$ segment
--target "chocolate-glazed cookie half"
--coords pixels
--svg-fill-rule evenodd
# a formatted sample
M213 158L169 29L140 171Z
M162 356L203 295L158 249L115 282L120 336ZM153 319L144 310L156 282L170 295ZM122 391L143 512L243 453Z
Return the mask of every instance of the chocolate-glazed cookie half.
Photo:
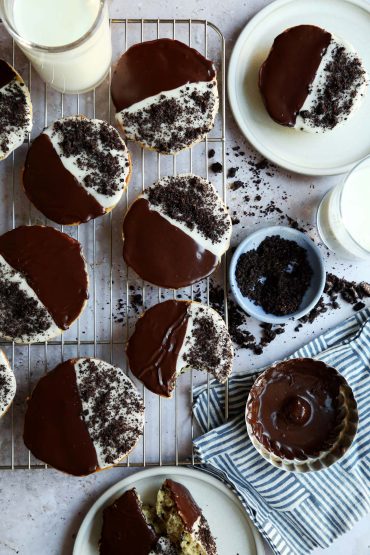
M113 101L117 111L116 118L126 137L139 143L145 148L156 150L164 154L174 154L197 143L212 129L219 105L215 65L194 49L179 41L165 38L137 44L128 49L119 59L113 75L111 88Z
M176 289L193 284L210 275L218 265L222 256L229 247L232 227L230 217L224 204L211 183L200 177L190 174L183 174L173 177L164 177L152 186L146 189L133 203L126 214L123 226L123 254L125 262L143 279L157 286Z
M247 401L246 418L248 432L253 444L262 455L274 464L286 470L306 471L311 470L319 470L333 463L345 453L352 441L356 432L358 415L352 391L344 378L333 368L318 360L306 358L286 360L267 369L259 376L252 387Z

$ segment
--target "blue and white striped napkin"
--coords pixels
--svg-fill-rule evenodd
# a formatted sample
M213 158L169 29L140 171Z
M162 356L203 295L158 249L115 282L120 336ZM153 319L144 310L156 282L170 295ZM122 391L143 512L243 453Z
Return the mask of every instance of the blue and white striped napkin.
M291 358L302 357L315 357L337 368L346 378L353 390L359 408L359 427L355 441L345 456L337 463L325 470L306 474L288 473L273 466L262 458L253 446L247 435L244 417L245 405L249 390L257 374L251 375L237 375L229 380L229 421L224 423L225 387L212 382L210 392L210 407L208 411L208 394L204 385L194 390L194 413L204 433L207 429L210 422L210 431L194 441L195 450L206 470L220 478L231 487L240 499L250 517L277 555L306 555L316 547L325 548L336 538L350 529L356 521L370 511L370 309L365 309L311 342L293 354Z

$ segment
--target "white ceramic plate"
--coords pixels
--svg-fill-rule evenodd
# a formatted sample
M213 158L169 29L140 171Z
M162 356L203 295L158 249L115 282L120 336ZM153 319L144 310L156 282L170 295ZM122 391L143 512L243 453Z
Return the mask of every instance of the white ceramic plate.
M254 147L264 156L280 166L296 172L308 175L332 175L346 172L361 159L370 153L370 87L360 107L347 122L332 131L319 135L297 131L278 125L270 118L265 109L258 88L258 72L269 51L275 37L287 28L300 24L314 24L324 28L352 44L359 53L370 76L370 4L369 0L277 0L258 13L245 27L236 43L229 65L228 84L229 98L234 116L242 132Z
M185 485L191 492L196 501L202 509L216 540L219 555L264 555L265 551L259 534L247 516L239 501L224 484L211 476L196 470L178 467L156 467L134 474L119 482L104 493L95 503L87 514L81 526L74 545L73 555L99 555L98 545L102 523L102 511L126 490L135 487L145 502L153 503L156 497L156 493L163 482L167 477L178 481Z

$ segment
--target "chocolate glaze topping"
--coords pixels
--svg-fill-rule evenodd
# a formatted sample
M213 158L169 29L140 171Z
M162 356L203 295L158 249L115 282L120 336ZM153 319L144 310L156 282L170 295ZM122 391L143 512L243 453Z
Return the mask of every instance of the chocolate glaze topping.
M327 450L334 444L338 434L338 427L342 424L343 414L340 404L340 388L346 383L334 368L328 367L325 363L311 359L294 359L279 363L265 371L252 387L248 403L247 418L255 436L268 450L283 458L291 459L295 458L304 459L308 456L318 456L320 452Z
M24 441L26 445L36 457L58 469L76 476L86 475L95 471L98 467L97 455L93 444L82 416L82 406L77 386L73 360L70 360L59 365L39 381L29 400L25 418Z
M138 198L132 205L125 218L123 226L124 243L123 254L126 263L136 271L139 276L149 282L158 286L177 289L197 282L211 274L218 264L218 258L212 253L204 248L178 228L170 223L156 211L150 209L148 201L143 198Z
M113 75L111 88L113 101L117 110L120 111L144 99L158 94L164 91L175 89L186 84L201 81L211 81L216 75L213 63L202 56L199 52L176 40L168 39L159 39L134 45L121 56Z
M147 555L155 547L158 537L154 531L148 524L142 511L140 502L135 489L127 491L111 505L104 509L103 514L103 524L100 542L100 555Z
M143 382L148 389L159 395L169 397L175 385L176 375L176 363L185 337L189 315L188 310L191 302L169 300L158 304L147 310L137 323L134 332L129 341L127 348L127 354L131 371L139 379Z
M261 67L259 77L259 87L268 113L277 123L287 126L294 126L298 112L302 107L309 92L309 88L314 79L322 58L331 40L331 34L321 28L311 25L300 25L286 30L276 38L267 58Z
M202 514L201 510L186 487L181 484L170 479L167 479L164 484L164 488L167 489L184 524L185 529L190 532L198 519Z
M0 59L0 88L1 88L5 86L11 82L16 76L16 74L12 67L4 61L5 60Z
M104 214L106 210L78 182L74 176L66 169L54 148L50 139L46 134L41 134L34 140L26 158L23 180L25 191L28 197L37 208L50 219L60 224L68 225L88 221Z
M47 226L35 226L21 226L0 236L0 253L12 268L20 272L26 279L29 285L35 292L40 300L48 310L58 327L66 330L79 315L88 296L88 278L80 244L65 234Z

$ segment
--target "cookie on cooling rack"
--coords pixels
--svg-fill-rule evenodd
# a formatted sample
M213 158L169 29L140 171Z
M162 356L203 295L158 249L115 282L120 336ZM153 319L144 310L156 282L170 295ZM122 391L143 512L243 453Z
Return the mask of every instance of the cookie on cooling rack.
M50 226L21 226L0 236L0 338L19 343L32 343L48 340L66 330L81 313L88 299L88 275L80 243L67 235L51 227Z
M7 412L11 405L13 401L16 391L16 382L14 374L12 369L7 358L2 350L0 348L0 419Z
M127 212L123 226L124 249L123 254L125 261L143 279L157 286L176 289L193 284L210 275L218 265L221 257L229 247L232 228L231 220L226 207L211 183L200 177L190 174L184 174L173 177L164 177L147 189L136 199Z
M30 94L23 80L13 67L0 58L0 160L4 159L24 142L32 128L32 107Z
M126 146L116 129L104 121L96 119L89 119L83 116L73 116L56 121L34 140L27 154L23 176L23 183L26 194L33 204L48 218L59 224L73 225L89 221L111 211L119 201L128 184L131 173L131 160Z
M142 434L144 421L144 406L140 395L131 381L122 370L101 360L85 358L69 360L60 364L53 370L40 379L29 400L25 418L24 441L34 456L57 469L76 476L83 476L113 466L130 453Z
M233 358L233 350L232 343L224 321L216 311L209 307L200 303L191 301L169 300L158 304L145 311L136 324L135 330L129 341L126 350L130 368L133 374L144 383L147 388L153 392L162 396L170 397L175 387L177 377L187 369L191 368L209 372L221 383L225 382L232 370Z
M195 501L190 492L186 487L181 484L170 479L167 479L162 486L158 493L156 508L158 517L164 522L167 535L171 541L179 550L179 554L217 555L217 548L215 540L211 532L209 525L200 508Z
M128 49L119 60L113 75L111 89L113 102L116 108L116 118L126 137L137 142L144 147L165 154L174 154L187 148L200 141L213 127L219 104L216 74L216 70L212 61L208 60L196 50L179 41L165 38L137 44Z
M281 125L292 127L297 130L315 133L321 133L331 130L348 119L360 105L364 96L367 83L367 76L363 64L354 48L344 40L319 27L312 25L299 25L288 29L276 37L267 58L261 66L259 78L259 87L267 110L272 119Z

